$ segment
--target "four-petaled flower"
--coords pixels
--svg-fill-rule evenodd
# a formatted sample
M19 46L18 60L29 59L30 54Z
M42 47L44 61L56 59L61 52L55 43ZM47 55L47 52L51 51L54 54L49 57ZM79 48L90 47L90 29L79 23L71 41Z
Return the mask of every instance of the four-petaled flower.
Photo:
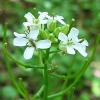
M20 34L16 32L14 32L15 37L13 43L15 46L27 46L26 50L25 48L24 57L26 59L31 59L33 54L36 49L46 49L50 48L51 44L51 41L46 39L47 40L41 40L37 41L38 33L40 33L36 30L33 30L31 31L27 34Z
M26 18L27 22L25 22L22 24L26 27L28 27L28 26L32 28L33 29L37 29L38 31L42 24L44 24L42 25L47 24L48 20L47 18L48 14L47 12L38 12L39 16L40 17L36 18L29 12L27 14L26 13L24 17Z
M86 40L82 41L82 39L78 39L78 36L79 30L73 27L70 31L67 37L65 34L60 32L58 36L58 39L61 41L59 45L59 48L65 51L69 54L73 54L74 55L75 54L75 50L79 50L78 51L82 56L86 57L87 55L86 50L86 46L88 46L88 42Z

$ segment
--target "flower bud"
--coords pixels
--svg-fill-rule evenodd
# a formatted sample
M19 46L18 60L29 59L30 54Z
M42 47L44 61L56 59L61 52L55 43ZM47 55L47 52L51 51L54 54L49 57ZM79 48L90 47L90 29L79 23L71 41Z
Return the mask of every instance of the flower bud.
M61 27L61 32L67 34L68 34L69 29L69 25L67 23L66 25Z
M58 27L54 30L54 34L57 38L60 31L61 33L61 27Z
M50 20L47 25L48 30L51 32L53 32L55 30L56 26L56 20Z
M41 30L40 33L40 38L43 39L47 38L48 39L49 38L49 34L51 34L46 30Z
M58 42L58 41L57 37L56 39L53 33L52 32L49 36L49 39L54 43Z

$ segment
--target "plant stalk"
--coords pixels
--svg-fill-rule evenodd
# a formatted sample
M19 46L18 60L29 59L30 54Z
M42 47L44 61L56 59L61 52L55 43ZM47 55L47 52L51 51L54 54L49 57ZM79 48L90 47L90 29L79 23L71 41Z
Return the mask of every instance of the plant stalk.
M48 100L48 68L47 63L48 65L49 52L49 48L46 52L46 56L44 58L44 62L43 60L44 66L44 98L43 96L44 99L42 100Z

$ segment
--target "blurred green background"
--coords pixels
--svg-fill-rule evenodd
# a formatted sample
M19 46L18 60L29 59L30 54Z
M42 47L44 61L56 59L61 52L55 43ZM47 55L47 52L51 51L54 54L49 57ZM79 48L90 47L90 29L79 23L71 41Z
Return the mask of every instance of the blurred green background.
M31 64L38 63L37 61L38 57L33 56L33 60L29 61L25 61L23 57L23 53L24 49L20 48L14 47L12 43L13 37L13 33L14 31L21 32L23 31L22 22L25 21L24 17L24 13L31 12L36 15L37 11L46 11L50 13L51 14L55 14L64 16L66 23L70 23L72 18L76 19L75 20L75 24L74 26L78 28L80 31L80 37L84 37L88 40L89 44L88 51L89 52L94 44L94 41L97 34L100 34L100 0L0 0L0 100L23 100L21 96L20 96L11 82L6 68L4 54L3 56L2 50L3 30L3 26L6 22L8 28L7 35L7 39L9 51L10 53L11 51L12 55L24 63L30 63L31 61ZM100 100L100 44L97 48L97 49L95 57L93 61L90 65L88 69L85 74L77 85L73 94L73 99L71 100ZM35 93L39 88L43 82L42 76L40 71L38 70L34 70L30 69L26 70L24 67L16 65L15 63L11 61L10 64L16 78L22 78L30 94ZM70 67L70 65L73 66L73 71L72 69L71 73L74 73L78 71L86 58L85 59L80 55L78 53L75 57L70 55L61 57L62 62L64 62L67 67L63 67L59 66L60 67L56 70L61 73L65 73L66 69L68 71ZM63 82L64 81L54 77L50 77L49 84L50 82L50 92L59 90L61 85L62 85ZM62 100L61 98L57 97L59 98L51 99L54 100ZM65 100L66 100L66 96L62 99ZM56 58L60 55L55 55ZM59 87L56 86L59 84Z

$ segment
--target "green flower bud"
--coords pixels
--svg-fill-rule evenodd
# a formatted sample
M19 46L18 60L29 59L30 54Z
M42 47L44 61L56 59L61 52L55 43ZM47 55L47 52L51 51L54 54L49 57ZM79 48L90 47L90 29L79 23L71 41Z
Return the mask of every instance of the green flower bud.
M39 37L41 38L39 39L48 39L49 38L49 34L51 34L46 30L41 30L40 33Z
M56 39L53 33L52 32L49 36L49 38L53 43L57 43L58 41L57 37Z
M50 20L47 25L48 30L51 32L53 32L55 30L56 26L56 20Z
M57 38L60 31L61 33L61 27L58 27L54 30L54 34Z
M57 27L54 31L55 36L58 37L58 34L61 32L67 34L68 34L69 29L69 25L67 23L66 25L61 27Z
M69 24L65 24L67 25L61 27L61 32L67 34L68 34L69 28Z

